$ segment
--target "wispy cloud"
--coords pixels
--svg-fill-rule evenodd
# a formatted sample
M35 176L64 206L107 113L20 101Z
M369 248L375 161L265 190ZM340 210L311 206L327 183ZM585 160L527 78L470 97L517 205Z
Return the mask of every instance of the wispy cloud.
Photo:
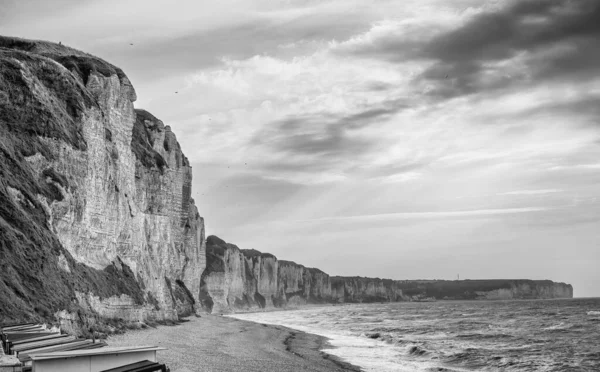
M388 221L412 219L450 219L470 217L484 217L497 216L511 214L529 213L544 212L552 210L554 208L538 207L523 207L521 208L485 209L475 210L453 211L420 212L396 213L389 213L349 216L333 217L326 217L311 219L284 221L280 222L284 224L293 223L337 222L347 221L362 222L367 222Z
M557 193L563 192L563 190L557 189L541 189L537 190L519 190L507 192L499 193L496 195L541 195Z
M591 164L578 164L564 165L560 165L552 166L547 169L552 170L559 170L572 169L578 170L576 169L583 170L596 170L600 169L600 163L593 163Z

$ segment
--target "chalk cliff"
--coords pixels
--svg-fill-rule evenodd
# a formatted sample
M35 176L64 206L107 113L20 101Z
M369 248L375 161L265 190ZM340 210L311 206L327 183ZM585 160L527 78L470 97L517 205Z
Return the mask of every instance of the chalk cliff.
M330 302L331 298L331 285L329 275L318 269L314 268L307 268L294 262L279 260L278 292L283 304L299 305L309 303L315 303Z
M530 299L573 298L573 288L570 284L558 283L548 280L521 280L460 280L455 281L429 280L399 281L396 285L403 291L403 295L406 300L439 299L462 300L487 299L491 300Z
M55 312L66 321L83 317L123 318L127 320L160 319L176 319L179 315L196 311L200 288L200 277L205 267L204 224L191 197L192 171L171 129L146 111L133 109L136 93L127 77L121 70L94 56L54 43L0 37L0 232L0 321L51 317Z
M358 302L390 302L403 300L403 292L395 281L387 279L356 277L341 277L337 276L331 278L332 286L332 292L333 298L339 302L347 302L351 303Z
M330 276L319 269L309 268L291 261L278 260L275 256L255 250L243 250L215 236L209 236L207 240L207 266L202 276L201 287L201 304L208 312L217 312L244 311L253 309L294 306L324 303L362 303L375 302L488 299L572 298L573 290L571 285L549 281L515 280L466 280L460 281L414 280L403 281L377 278Z
M246 309L263 307L266 302L263 295L258 292L258 280L263 273L255 274L255 268L250 266L243 252L235 245L229 244L215 236L208 236L206 243L207 266L202 275L200 285L200 300L203 307L209 311L216 312L224 312L233 309ZM262 266L264 267L265 283L269 291L267 268L274 269L272 265L260 265L256 268L260 271Z

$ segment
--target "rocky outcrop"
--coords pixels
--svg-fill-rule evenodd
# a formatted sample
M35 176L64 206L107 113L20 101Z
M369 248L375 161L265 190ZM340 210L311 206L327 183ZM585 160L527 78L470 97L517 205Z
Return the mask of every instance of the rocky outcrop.
M191 198L192 171L171 129L146 111L133 109L136 93L124 72L98 58L64 46L46 42L0 37L0 247L2 255L0 274L0 321L49 317L60 310L66 313L132 320L154 319L176 319L180 314L195 311L200 291L200 277L205 267L204 224Z
M358 303L367 302L390 302L403 300L403 292L395 281L388 279L357 277L341 277L337 276L331 278L332 286L332 297L339 302Z

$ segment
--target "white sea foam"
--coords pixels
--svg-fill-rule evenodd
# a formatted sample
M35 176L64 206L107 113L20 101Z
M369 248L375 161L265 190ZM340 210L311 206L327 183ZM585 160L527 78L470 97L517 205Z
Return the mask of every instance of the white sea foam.
M308 314L306 310L299 310L295 311L236 314L230 316L238 319L267 324L283 326L328 338L332 347L322 351L358 366L368 372L413 372L434 370L439 366L438 362L427 360L415 360L407 355L408 348L391 345L383 341L362 337L351 332L338 329L329 329L333 323L329 323L329 327L323 327L327 322L322 319L314 320L319 315L310 313L310 321L306 319Z
M313 307L290 311L237 314L232 317L267 324L279 325L326 337L330 340L331 347L323 351L360 367L367 372L418 371L468 371L476 370L482 372L500 371L549 370L551 365L570 365L579 363L578 356L566 352L575 340L579 340L580 353L592 355L597 352L600 342L596 336L600 330L600 323L592 321L600 317L600 300L588 299L577 301L557 301L459 302L371 304ZM591 370L600 370L600 358L589 360ZM540 310L552 310L552 315L547 311L540 317Z

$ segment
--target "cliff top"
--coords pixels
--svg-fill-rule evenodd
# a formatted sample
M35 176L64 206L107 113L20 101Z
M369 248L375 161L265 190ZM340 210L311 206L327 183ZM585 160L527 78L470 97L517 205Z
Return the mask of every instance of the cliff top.
M244 255L244 256L248 258L259 257L259 256L263 258L272 258L276 259L276 257L272 254L268 253L264 253L254 249L242 249L241 251Z
M286 266L291 266L301 268L303 268L308 271L314 273L319 273L327 275L325 272L320 269L316 268L308 267L305 266L292 261L283 260L279 260L278 262L281 267L281 265Z
M85 85L91 73L94 72L106 76L117 75L121 81L127 78L124 72L119 68L97 57L70 47L64 45L46 41L21 39L14 37L0 36L0 48L24 52L35 55L43 56L54 60L62 65L73 73L78 75Z
M214 254L220 256L224 256L226 248L227 249L242 251L236 245L229 243L213 235L207 237L206 242L206 248L207 254Z
M275 256L269 253L264 253L254 249L241 249L237 246L233 244L226 242L220 238L214 235L207 236L206 242L207 252L210 248L210 251L223 257L225 249L236 249L240 251L245 257L250 258L257 257L268 258L272 258L277 259Z
M285 260L280 260L278 261L279 265L283 265L292 266L303 267L305 266L296 263L296 262Z

